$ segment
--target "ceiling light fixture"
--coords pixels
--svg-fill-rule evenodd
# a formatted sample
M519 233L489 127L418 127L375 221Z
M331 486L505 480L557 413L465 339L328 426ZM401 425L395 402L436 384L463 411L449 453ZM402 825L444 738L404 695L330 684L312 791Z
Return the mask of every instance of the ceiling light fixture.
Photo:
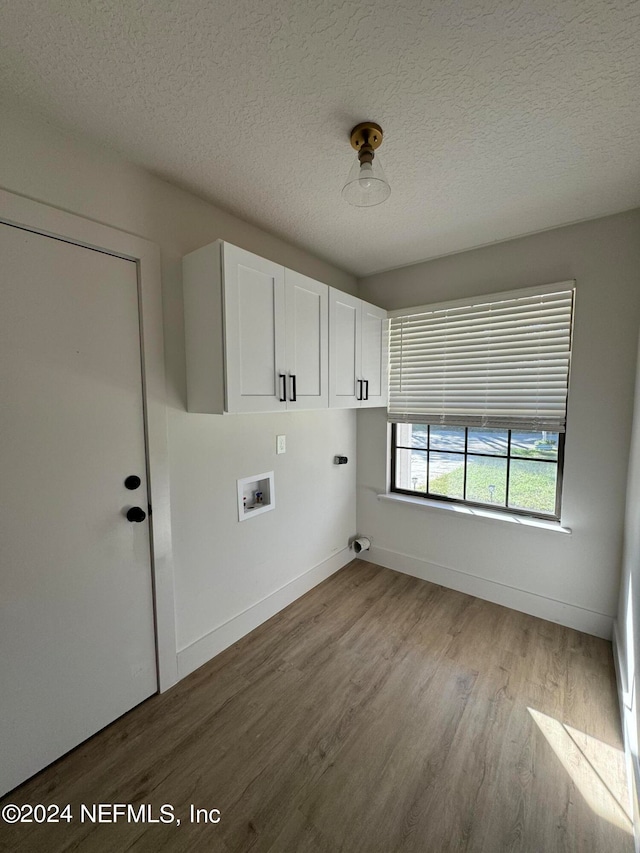
M380 126L372 122L363 122L353 128L350 135L351 146L358 152L342 191L343 198L351 205L359 207L368 207L377 205L385 201L389 197L391 190L383 171L379 159L374 160L374 151L382 144L383 132Z

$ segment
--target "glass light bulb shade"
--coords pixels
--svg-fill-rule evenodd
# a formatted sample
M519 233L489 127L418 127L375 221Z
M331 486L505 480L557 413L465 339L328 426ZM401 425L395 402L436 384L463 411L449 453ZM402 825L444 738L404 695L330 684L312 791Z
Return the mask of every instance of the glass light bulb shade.
M374 157L372 163L360 163L357 155L342 191L342 196L349 204L359 207L375 206L385 201L389 196L391 191L378 157Z

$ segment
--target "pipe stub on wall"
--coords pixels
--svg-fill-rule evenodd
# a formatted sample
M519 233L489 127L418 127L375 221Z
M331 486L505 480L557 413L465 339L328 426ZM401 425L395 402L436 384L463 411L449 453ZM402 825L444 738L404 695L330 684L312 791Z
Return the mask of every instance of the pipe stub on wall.
M354 540L353 545L354 550L356 554L360 554L363 551L369 550L371 543L369 539L365 537L361 537Z

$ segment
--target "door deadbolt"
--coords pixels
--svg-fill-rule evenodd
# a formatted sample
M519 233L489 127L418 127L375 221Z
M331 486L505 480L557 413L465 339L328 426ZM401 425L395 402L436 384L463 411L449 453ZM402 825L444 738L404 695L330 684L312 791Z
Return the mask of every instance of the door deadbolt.
M140 523L146 519L146 514L142 508L137 506L133 506L127 511L126 516L129 522L136 523Z

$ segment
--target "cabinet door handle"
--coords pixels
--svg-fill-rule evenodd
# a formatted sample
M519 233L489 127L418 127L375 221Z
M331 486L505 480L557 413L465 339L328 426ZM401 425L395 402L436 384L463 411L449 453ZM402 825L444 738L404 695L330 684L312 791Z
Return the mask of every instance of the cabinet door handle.
M297 382L295 374L290 374L291 386L291 392L290 401L295 402L297 401Z
M364 400L368 400L369 398L369 380L364 380L365 389L365 393Z
M362 395L362 389L363 381L360 379L358 379L357 382L356 400L359 401L363 400Z
M279 398L279 402L286 402L286 374L279 374L279 378L281 382L281 395Z

